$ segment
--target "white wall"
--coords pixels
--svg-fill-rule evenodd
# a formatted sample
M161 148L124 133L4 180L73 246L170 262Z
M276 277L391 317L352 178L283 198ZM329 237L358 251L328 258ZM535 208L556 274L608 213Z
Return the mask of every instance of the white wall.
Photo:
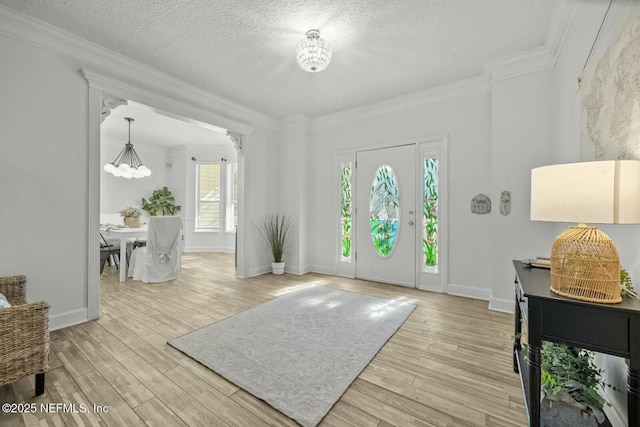
M479 293L488 299L492 287L491 270L491 220L489 215L473 215L470 210L471 198L479 193L491 194L491 99L488 93L455 100L435 102L412 108L400 108L385 114L315 130L309 153L311 177L309 184L310 192L310 256L313 270L328 273L335 272L339 215L337 202L339 195L335 177L335 152L360 149L383 144L393 144L406 140L439 135L448 135L449 147L449 271L449 282L459 289L466 288L471 292Z
M310 271L308 253L311 242L309 238L309 200L311 199L309 189L309 164L314 162L308 156L310 139L309 130L309 119L301 116L292 118L282 123L278 136L278 193L278 205L274 213L291 217L291 233L284 256L285 264L285 271L300 274Z
M271 271L271 252L262 239L256 226L260 224L264 215L278 212L278 176L282 164L278 156L277 139L274 132L259 130L244 138L244 145L245 157L239 161L244 163L245 172L244 195L244 200L239 202L239 217L243 216L245 220L244 229L238 229L238 239L244 239L246 247L244 254L238 254L239 265L241 256L246 257L245 263L248 267L246 271L238 271L242 277L253 276Z
M549 254L554 237L552 224L530 221L530 172L532 168L551 163L552 147L551 122L551 70L547 70L521 75L493 82L492 100L491 191L493 210L491 215L492 287L490 307L498 310L513 311L514 273L512 260L531 258ZM511 212L508 216L501 215L499 206L501 191L511 191Z
M0 34L0 50L3 64L0 68L0 164L0 235L3 243L0 247L0 276L22 274L27 276L27 296L30 301L45 300L50 304L50 326L55 329L87 319L87 241L88 213L87 204L88 182L87 113L88 97L87 84L74 65L54 54Z

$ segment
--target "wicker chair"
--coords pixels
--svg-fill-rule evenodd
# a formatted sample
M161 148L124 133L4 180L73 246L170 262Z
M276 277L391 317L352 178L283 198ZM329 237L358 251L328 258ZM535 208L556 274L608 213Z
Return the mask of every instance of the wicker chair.
M0 386L11 383L22 377L35 374L35 396L44 393L45 379L45 373L49 368L49 349L48 304L44 302L26 303L26 276L0 277L0 292L6 296L11 308L0 308Z

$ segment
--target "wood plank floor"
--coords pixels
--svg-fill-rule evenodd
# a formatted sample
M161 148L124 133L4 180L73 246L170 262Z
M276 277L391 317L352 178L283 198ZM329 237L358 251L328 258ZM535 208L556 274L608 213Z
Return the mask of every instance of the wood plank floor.
M0 388L0 402L37 403L36 413L10 414L0 412L0 426L291 426L297 424L165 343L169 339L248 309L290 291L312 283L389 298L401 298L417 303L418 307L348 389L322 422L320 426L526 426L522 394L518 375L512 371L511 338L513 331L513 316L487 310L487 302L376 283L315 274L274 276L269 274L246 280L236 280L232 254L184 254L181 278L171 283L147 284L130 281L118 283L116 267L106 267L102 277L101 319L51 333L51 369L47 374L45 394L34 399L33 375ZM69 412L53 405L48 413L40 410L40 404L85 404L88 411Z

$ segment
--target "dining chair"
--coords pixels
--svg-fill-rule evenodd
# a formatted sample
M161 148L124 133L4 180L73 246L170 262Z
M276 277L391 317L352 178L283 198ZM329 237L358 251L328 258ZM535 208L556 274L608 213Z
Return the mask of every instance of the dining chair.
M116 266L119 270L119 254L120 250L119 246L114 245L109 243L100 232L100 274L102 274L105 265L108 259L113 259Z
M127 265L129 268L130 264L130 261L133 251L139 247L143 247L146 246L146 239L132 238L133 239L128 239L126 251L127 259Z
M172 280L178 277L181 267L181 239L182 219L177 216L153 216L149 220L146 246L136 248L131 255L129 271L129 276L135 280L147 283L154 283Z

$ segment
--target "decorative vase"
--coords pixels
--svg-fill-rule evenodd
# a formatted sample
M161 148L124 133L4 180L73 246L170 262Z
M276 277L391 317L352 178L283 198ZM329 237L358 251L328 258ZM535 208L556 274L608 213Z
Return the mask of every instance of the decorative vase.
M127 227L132 228L139 228L140 226L140 219L137 217L125 217L124 219L124 223Z
M283 274L285 265L285 262L272 262L272 272L274 275L278 275Z

